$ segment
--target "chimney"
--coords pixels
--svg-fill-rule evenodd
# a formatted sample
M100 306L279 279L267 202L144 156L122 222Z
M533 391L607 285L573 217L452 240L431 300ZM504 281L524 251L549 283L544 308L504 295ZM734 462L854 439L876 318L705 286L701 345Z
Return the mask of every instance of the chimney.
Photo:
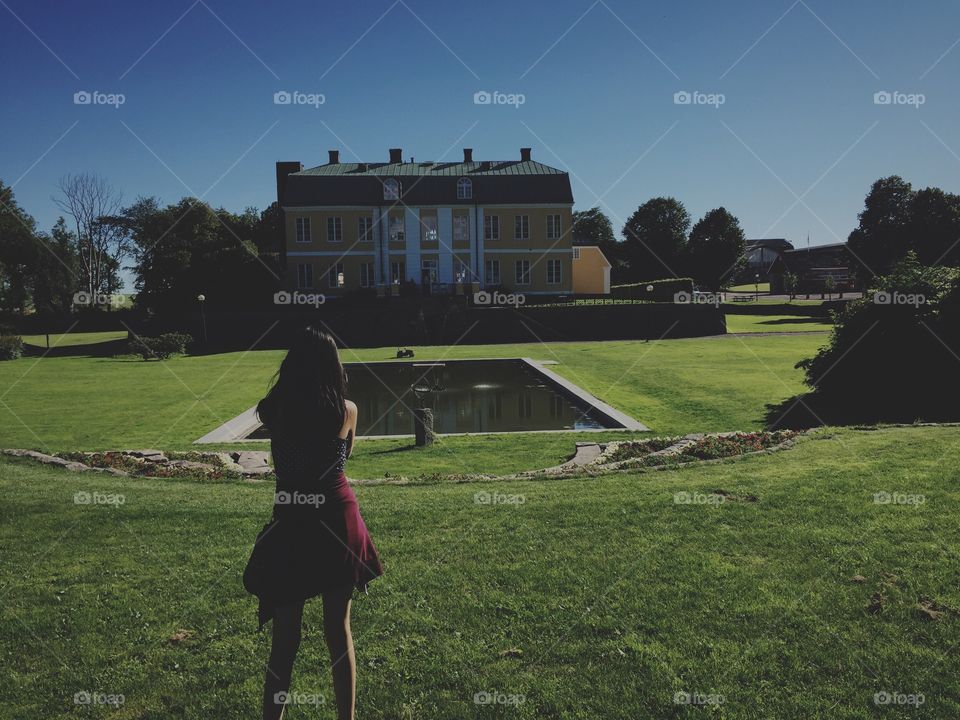
M394 164L398 163L402 163L402 148L392 148L389 150L390 156L390 163Z
M464 148L463 151L464 163L470 163L474 160L472 154L473 152L472 148Z
M339 150L329 150L329 164L339 164Z
M520 148L521 157L521 161L531 161L531 148Z

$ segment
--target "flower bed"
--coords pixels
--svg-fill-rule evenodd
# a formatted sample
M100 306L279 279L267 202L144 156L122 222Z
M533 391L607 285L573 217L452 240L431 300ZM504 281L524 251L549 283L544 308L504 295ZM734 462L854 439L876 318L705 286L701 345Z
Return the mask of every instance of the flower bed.
M698 461L723 459L772 449L797 436L798 432L789 430L770 432L762 431L745 433L741 432L735 433L706 435L693 439L675 439L673 445L677 446L675 451L668 448L630 455L631 448L626 448L626 461L620 464L620 468L633 468L678 465ZM615 462L605 458L604 463ZM614 454L621 449L617 448Z
M242 479L242 474L226 467L220 457L214 454L194 452L170 453L168 457L161 461L145 459L123 452L68 452L60 453L59 457L84 464L90 467L117 470L136 476L156 478L176 478L201 477L209 480L232 479Z
M664 437L638 441L628 441L619 443L603 455L603 463L609 463L618 462L635 458L645 457L651 453L663 450L678 442L681 438L673 437Z

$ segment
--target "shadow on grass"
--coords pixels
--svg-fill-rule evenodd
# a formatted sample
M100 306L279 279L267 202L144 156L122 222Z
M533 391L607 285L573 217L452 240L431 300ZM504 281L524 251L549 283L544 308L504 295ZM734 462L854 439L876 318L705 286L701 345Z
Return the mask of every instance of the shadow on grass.
M768 325L772 326L783 325L794 325L813 324L822 325L826 320L825 318L815 317L790 317L771 320L758 321L757 325Z
M369 454L373 455L386 454L409 451L418 449L415 444L414 444L383 450L374 451Z
M897 400L889 396L874 396L870 398L831 398L812 392L793 396L778 404L766 404L765 427L770 430L783 429L805 429L823 426L869 425L881 423L908 424L919 422L960 422L960 408L956 404L929 400L920 404L914 396Z
M127 353L128 342L125 338L108 341L86 344L55 346L48 349L44 346L29 344L24 344L24 357L111 357Z

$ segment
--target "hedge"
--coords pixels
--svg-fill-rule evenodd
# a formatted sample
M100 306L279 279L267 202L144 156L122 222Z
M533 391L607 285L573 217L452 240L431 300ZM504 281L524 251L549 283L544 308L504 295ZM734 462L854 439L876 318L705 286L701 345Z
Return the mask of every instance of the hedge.
M165 333L156 337L132 336L127 343L131 353L140 355L144 360L155 359L164 360L175 354L182 354L186 352L187 346L193 342L192 336L185 333Z
M620 298L656 302L674 302L675 295L679 293L693 294L694 284L692 278L672 278L612 286L611 295L616 298Z

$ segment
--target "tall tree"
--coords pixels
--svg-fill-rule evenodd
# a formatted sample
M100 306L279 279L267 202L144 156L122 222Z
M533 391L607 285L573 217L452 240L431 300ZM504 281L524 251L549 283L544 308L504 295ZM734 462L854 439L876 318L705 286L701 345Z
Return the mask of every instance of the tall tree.
M863 282L868 284L874 275L883 275L911 249L909 230L911 214L910 210L914 195L911 184L897 175L876 180L866 197L864 209L859 215L859 226L849 235L848 246L858 266L858 274Z
M79 277L78 271L79 259L76 252L76 238L67 226L64 218L59 217L49 236L42 238L43 245L39 247L32 275L32 291L34 308L38 312L70 312Z
M745 264L745 253L746 247L745 236L737 218L721 207L709 211L692 228L687 246L687 269L698 285L717 292L731 281Z
M130 238L123 228L110 220L120 214L122 197L103 177L91 173L84 173L77 175L68 175L61 179L58 186L60 194L53 199L72 221L77 241L80 264L85 288L89 293L110 292L121 263L131 250Z
M938 188L925 188L914 193L910 206L910 220L908 232L913 247L916 251L920 262L927 265L941 265L960 266L960 196L945 192Z
M0 309L25 311L30 301L30 278L31 266L38 243L35 220L17 205L12 188L0 183Z
M690 217L683 204L674 198L658 197L650 200L639 207L627 221L622 232L624 239L624 253L632 280L650 280L677 276L681 272L680 264L686 243L686 235L690 225Z

